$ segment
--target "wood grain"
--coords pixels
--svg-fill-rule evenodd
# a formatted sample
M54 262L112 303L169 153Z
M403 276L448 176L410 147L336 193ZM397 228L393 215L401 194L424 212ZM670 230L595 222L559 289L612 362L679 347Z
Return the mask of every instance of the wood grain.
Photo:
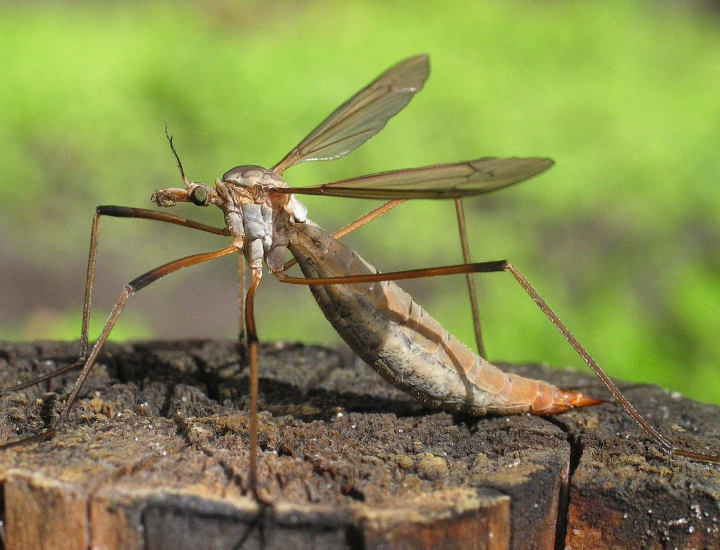
M645 547L710 548L720 546L720 472L718 468L660 454L615 404L610 403L550 418L524 416L476 419L423 410L410 398L391 387L345 349L282 344L265 346L261 358L260 487L273 506L260 506L246 496L248 460L247 374L232 342L182 341L108 345L89 381L83 398L56 439L0 452L6 548L105 548L109 549L212 548L584 548ZM623 385L630 398L672 440L719 449L718 408L692 402L655 387ZM74 380L73 374L0 398L0 438L7 440L38 431L56 415ZM5 386L71 362L78 350L73 343L0 344L0 383ZM593 377L535 366L508 368L601 398L608 397Z

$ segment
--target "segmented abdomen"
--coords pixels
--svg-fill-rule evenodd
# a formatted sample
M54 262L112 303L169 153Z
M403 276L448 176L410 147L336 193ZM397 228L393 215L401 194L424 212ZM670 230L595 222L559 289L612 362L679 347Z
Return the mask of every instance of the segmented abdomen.
M506 373L474 353L445 329L394 282L382 282L345 285L309 286L326 317L352 350L392 385L410 394L429 407L440 407L455 412L467 412L475 415L520 413L551 414L600 402L576 392L563 390L544 382ZM305 227L291 238L289 248L306 277L311 278L366 274L378 272L347 246L334 239L318 226L308 221Z

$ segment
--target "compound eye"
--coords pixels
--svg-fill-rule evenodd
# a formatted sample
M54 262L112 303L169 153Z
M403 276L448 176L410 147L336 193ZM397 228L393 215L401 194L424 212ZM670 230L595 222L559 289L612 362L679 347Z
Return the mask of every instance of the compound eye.
M193 203L198 206L207 206L209 203L209 198L206 188L198 186L191 191L190 198Z

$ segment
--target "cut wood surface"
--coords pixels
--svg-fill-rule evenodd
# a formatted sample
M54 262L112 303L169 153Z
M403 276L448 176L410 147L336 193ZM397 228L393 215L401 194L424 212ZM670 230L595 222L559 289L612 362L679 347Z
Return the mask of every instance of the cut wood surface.
M664 456L614 402L548 418L521 416L476 419L427 410L387 384L346 349L282 344L264 346L260 360L260 491L273 504L259 507L247 494L249 422L247 412L248 377L234 342L180 341L107 345L70 419L53 440L0 451L5 544L9 549L314 548L586 548L720 548L720 467ZM673 442L705 452L720 452L719 408L697 403L657 387L620 384L628 397ZM77 373L69 373L51 381L0 398L0 442L39 432L57 415ZM0 386L12 385L74 361L77 344L38 342L29 344L0 344ZM530 365L506 368L604 399L609 396L595 377Z

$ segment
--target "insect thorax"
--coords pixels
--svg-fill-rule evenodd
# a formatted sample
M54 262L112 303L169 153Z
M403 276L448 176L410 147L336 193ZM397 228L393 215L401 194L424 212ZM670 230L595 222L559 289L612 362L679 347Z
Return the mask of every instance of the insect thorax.
M273 193L274 189L290 187L277 173L255 165L242 165L234 168L225 173L222 179L216 182L216 188L223 201L221 207L224 211L227 226L236 239L242 239L244 251L252 267L259 268L263 258L271 271L281 271L284 265L288 241L291 235L306 220L307 208L292 195L285 193Z

